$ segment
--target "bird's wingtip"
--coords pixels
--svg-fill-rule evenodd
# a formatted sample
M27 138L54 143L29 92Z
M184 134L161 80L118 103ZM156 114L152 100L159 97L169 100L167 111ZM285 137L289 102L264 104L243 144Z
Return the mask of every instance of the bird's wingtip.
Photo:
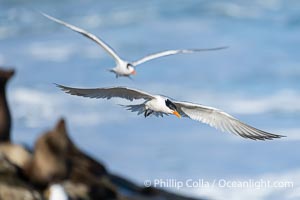
M61 87L61 85L57 83L52 83L57 87Z
M54 85L62 90L66 90L66 87L62 85L55 83L53 83Z
M230 46L221 46L220 49L226 49L230 48Z
M221 46L214 48L211 49L213 50L219 50L228 49L230 47L226 45L227 46Z
M49 15L42 11L39 11L37 12L45 17L50 18L50 16Z
M39 11L40 14L45 17L49 19L50 20L54 21L58 23L60 23L62 22L58 19L45 13L41 11Z
M272 134L271 137L272 139L281 138L287 137L288 136L277 134Z
M277 135L276 139L277 138L286 138L288 136L282 135Z
M272 135L265 137L264 137L258 140L264 140L262 141L269 140L280 139L281 138L288 137L283 135L272 134Z

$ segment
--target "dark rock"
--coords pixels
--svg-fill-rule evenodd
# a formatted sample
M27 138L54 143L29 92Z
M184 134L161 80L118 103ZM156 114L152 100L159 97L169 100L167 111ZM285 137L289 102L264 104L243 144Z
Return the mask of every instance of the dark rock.
M7 159L6 159L4 155L0 154L0 199L7 200L22 200L26 199L31 200L41 200L42 198L39 192L39 191L36 190L24 179L23 178L21 170Z
M0 153L4 155L9 161L20 168L24 170L29 163L31 162L32 158L32 156L30 152L22 146L17 144L13 144L9 142L4 142L0 143Z

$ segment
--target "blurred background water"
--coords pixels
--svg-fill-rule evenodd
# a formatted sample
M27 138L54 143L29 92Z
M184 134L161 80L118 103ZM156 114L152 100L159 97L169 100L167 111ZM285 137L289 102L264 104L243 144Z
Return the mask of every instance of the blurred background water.
M287 1L280 0L248 1L196 0L174 1L161 0L147 1L108 1L84 0L40 1L0 0L0 65L17 67L17 75L9 87L9 97L14 119L13 137L16 142L33 146L36 138L44 131L51 127L60 116L67 117L70 135L80 147L108 165L111 171L126 176L141 184L147 179L170 178L179 180L200 179L211 181L220 179L235 180L255 180L290 181L294 182L293 188L222 188L218 187L198 188L168 189L194 196L203 196L215 199L300 199L300 166L299 152L300 130L300 59L299 55L300 37L300 2L295 0ZM152 93L165 94L179 100L186 100L216 107L226 111L245 122L258 128L287 136L283 139L264 142L251 141L228 134L224 134L203 124L187 119L178 119L173 116L161 119L152 117L145 119L120 107L116 103L124 104L129 102L116 99L112 101L86 99L67 95L58 90L52 83L84 87L125 86L141 89ZM168 49L189 48L205 48L229 45L229 49L220 51L186 55L179 55L155 60L144 64L137 68L137 76L132 80L125 78L116 79L105 70L115 65L113 59L93 42L41 16L39 10L97 34L113 47L123 58L134 60L151 53Z

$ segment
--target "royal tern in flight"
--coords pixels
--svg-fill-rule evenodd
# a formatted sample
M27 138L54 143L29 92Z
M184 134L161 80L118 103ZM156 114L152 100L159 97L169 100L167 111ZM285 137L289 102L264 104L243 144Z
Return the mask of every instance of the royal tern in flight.
M168 56L176 54L182 54L198 52L209 51L219 50L227 48L228 47L222 46L224 47L209 48L201 49L189 49L169 50L160 52L148 55L140 59L133 62L126 61L124 60L118 55L117 54L115 50L98 37L80 28L70 24L48 15L44 13L40 13L44 16L53 21L63 25L69 28L74 31L79 33L95 42L99 45L108 53L113 57L116 63L115 67L109 70L111 72L115 73L116 77L123 76L130 77L130 75L134 75L136 74L135 67L145 62L158 58L166 56Z
M89 89L73 88L57 84L57 86L65 92L74 95L92 98L103 98L110 99L114 97L123 98L132 101L138 99L144 99L145 103L134 105L126 105L127 109L133 112L137 112L138 115L142 114L146 117L152 114L158 116L173 114L180 118L181 116L186 117L205 123L222 131L230 132L245 138L256 140L263 140L284 137L284 136L269 133L250 126L242 122L230 115L220 110L215 108L187 102L177 101L161 95L153 95L139 90L122 87L98 88Z

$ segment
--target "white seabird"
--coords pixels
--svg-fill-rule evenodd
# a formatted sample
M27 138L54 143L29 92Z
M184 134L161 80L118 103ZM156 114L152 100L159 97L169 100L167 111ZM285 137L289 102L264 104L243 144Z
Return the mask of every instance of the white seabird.
M230 115L218 109L198 104L174 100L162 95L153 95L146 92L134 89L123 87L95 88L90 89L72 88L57 84L58 87L67 93L74 95L92 98L99 98L110 99L114 97L118 97L132 101L139 99L144 99L145 102L135 105L126 105L127 109L133 112L137 112L138 115L144 113L145 118L152 114L158 116L173 114L180 118L181 116L205 123L219 130L235 134L245 138L256 140L270 140L276 138L280 138L284 136L274 134L263 131L248 125L242 122Z
M122 76L129 77L136 74L135 67L143 63L157 58L178 54L194 53L197 52L210 51L219 50L227 48L226 46L218 47L214 48L192 49L186 49L170 50L159 52L152 54L146 56L140 59L133 62L130 62L123 59L118 55L114 49L107 44L101 39L93 34L86 31L80 28L53 17L44 13L41 13L42 15L51 20L67 27L74 31L79 33L95 42L99 45L109 54L114 58L116 64L117 65L108 71L115 73L116 77Z

